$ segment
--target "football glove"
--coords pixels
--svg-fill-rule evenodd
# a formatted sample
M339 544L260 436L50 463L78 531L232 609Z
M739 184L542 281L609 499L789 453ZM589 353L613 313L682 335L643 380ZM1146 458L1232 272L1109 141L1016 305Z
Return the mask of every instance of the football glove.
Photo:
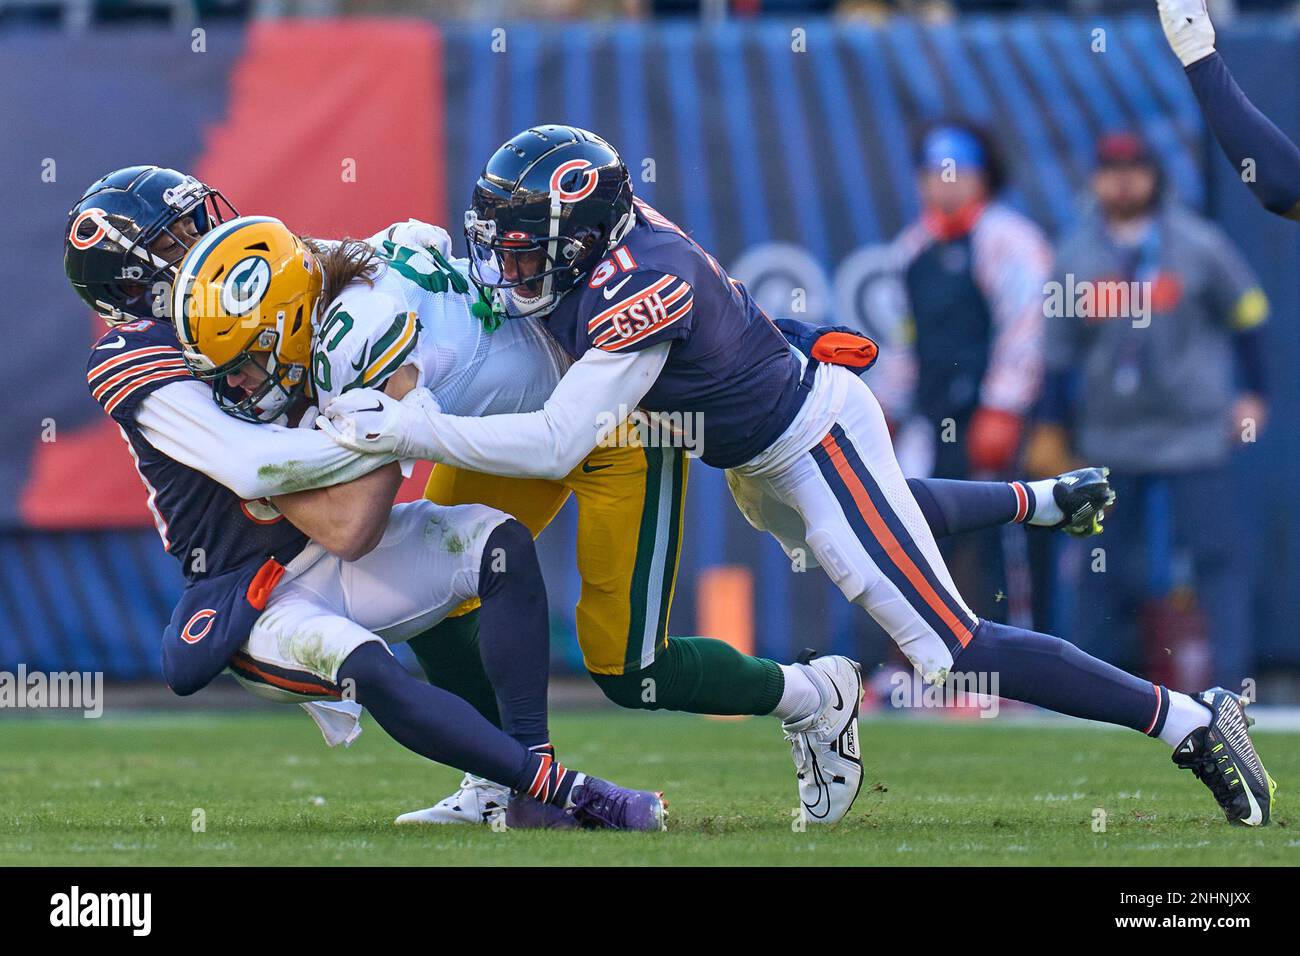
M1170 46L1185 67L1205 58L1215 51L1215 30L1209 18L1205 0L1158 0L1158 10L1163 30Z
M421 426L428 427L428 416L442 410L427 388L415 388L399 401L376 389L363 388L343 393L331 401L316 419L317 426L339 445L361 454L394 454L400 459L419 457L410 454L412 433Z
M452 242L449 234L444 228L414 219L396 223L366 241L375 246L386 240L401 246L433 249L446 259L450 259L452 254Z

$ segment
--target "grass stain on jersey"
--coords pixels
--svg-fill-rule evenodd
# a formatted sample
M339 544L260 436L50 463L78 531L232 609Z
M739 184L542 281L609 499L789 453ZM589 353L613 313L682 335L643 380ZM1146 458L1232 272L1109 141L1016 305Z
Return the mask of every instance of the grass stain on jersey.
M483 535L485 523L480 521L468 529L458 529L447 527L438 516L429 520L424 531L424 538L426 542L432 541L436 536L440 536L440 546L447 554L462 554L469 551L473 543Z
M302 669L332 681L340 663L338 650L326 651L324 635L320 632L310 633L281 633L277 640L278 651L283 659L295 662Z
M278 488L277 494L286 494L309 489L320 486L327 472L317 469L308 468L302 461L291 460L283 463L265 464L258 468L257 475L260 480L272 483Z

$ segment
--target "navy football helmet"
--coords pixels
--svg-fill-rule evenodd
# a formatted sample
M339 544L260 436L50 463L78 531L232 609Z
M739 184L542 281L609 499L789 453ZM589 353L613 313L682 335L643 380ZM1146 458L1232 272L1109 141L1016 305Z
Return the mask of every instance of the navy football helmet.
M465 220L471 277L479 288L492 294L494 309L513 316L544 315L618 242L634 224L632 183L628 169L614 149L596 134L570 126L550 125L526 129L497 150L487 162L477 182Z
M220 193L193 177L171 169L154 166L132 166L113 171L90 186L70 212L65 237L64 269L76 293L110 325L146 318L165 317L169 308L172 276L188 248L215 225L238 214Z

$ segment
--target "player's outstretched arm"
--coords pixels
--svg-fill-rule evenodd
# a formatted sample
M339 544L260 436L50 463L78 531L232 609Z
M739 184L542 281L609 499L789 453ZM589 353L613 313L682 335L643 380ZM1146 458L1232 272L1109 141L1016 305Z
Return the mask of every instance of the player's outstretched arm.
M609 353L592 348L567 371L542 409L528 413L495 415L476 418L442 414L428 389L416 389L400 403L376 390L358 389L342 394L322 410L319 426L340 444L357 451L394 453L402 458L424 459L482 472L516 477L563 478L634 410L664 368L671 342L662 342L637 352Z
M1207 123L1227 156L1238 171L1252 170L1253 175L1244 179L1261 204L1272 213L1300 221L1300 149L1249 101L1214 48L1215 33L1203 0L1157 0L1162 27L1171 47L1182 63Z
M316 430L247 423L225 414L213 403L208 387L193 380L171 383L147 395L134 414L145 439L163 454L213 478L244 499L253 500L349 482L396 460L394 455L360 454L341 447Z

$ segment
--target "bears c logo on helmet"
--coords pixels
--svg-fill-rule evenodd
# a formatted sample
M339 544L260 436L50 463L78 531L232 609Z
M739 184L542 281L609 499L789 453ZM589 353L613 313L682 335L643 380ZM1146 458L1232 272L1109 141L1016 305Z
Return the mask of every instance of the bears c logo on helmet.
M270 266L266 259L258 256L248 256L234 265L222 286L221 297L223 309L230 315L243 315L253 310L262 300L270 286L271 274Z
M217 611L210 608L198 611L190 619L180 633L181 639L188 644L195 644L202 640L211 630Z
M574 159L562 164L555 169L550 179L549 186L551 192L557 193L562 202L576 202L585 198L595 190L599 179L597 172L586 159ZM562 184L565 178L580 170L585 170L584 177L581 185L575 191L566 191Z
M70 229L69 242L74 248L84 251L94 246L106 235L105 220L106 214L104 210L97 208L92 208L82 211L73 221ZM86 232L83 228L88 222L94 226L93 230Z

